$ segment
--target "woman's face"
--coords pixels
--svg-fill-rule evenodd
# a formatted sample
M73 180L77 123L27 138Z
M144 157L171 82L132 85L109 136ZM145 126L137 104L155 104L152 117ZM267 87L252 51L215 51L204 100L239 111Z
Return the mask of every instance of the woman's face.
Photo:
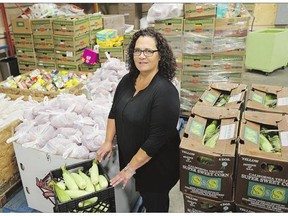
M140 72L146 72L148 73L158 71L158 65L160 58L159 52L157 51L156 42L154 38L146 36L145 37L141 36L137 39L137 40L135 44L133 59L137 68ZM141 55L137 55L137 51L135 54L135 50L138 50L138 54L139 54L139 50ZM149 53L152 54L152 56L149 56ZM145 52L141 52L141 51L143 51Z

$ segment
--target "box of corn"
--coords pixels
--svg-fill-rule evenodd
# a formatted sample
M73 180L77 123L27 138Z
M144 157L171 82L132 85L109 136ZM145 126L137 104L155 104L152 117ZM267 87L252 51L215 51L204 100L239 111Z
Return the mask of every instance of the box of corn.
M249 94L246 107L247 110L264 111L262 112L279 113L288 114L288 87L277 86L267 85L252 84L250 93Z
M235 199L235 203L262 210L264 212L288 212L288 171L288 115L273 113L267 113L255 111L245 111L242 118L239 138L237 171L237 175Z
M16 99L22 96L24 97L23 100L29 100L29 95L33 99L39 102L43 101L45 96L50 99L55 97L61 93L68 93L72 94L79 95L83 93L82 89L83 85L82 81L88 77L84 72L69 71L63 70L52 70L36 69L30 72L25 73L15 77L9 77L4 81L0 83L0 93L4 93L12 99Z
M180 146L180 189L183 193L187 193L216 200L224 200L229 201L233 200L234 171L236 148L236 142L238 135L238 129L240 121L240 111L236 109L227 109L218 107L194 106L192 113L188 120Z
M103 167L103 166L94 159L85 161L69 165L63 165L58 169L50 171L50 181L48 177L47 179L45 187L40 187L41 190L51 188L54 193L54 212L61 212L84 213L116 212L114 187L110 186L110 179Z
M207 89L201 96L197 102L196 105L212 106L219 107L223 107L231 109L231 108L236 109L242 111L244 110L246 95L248 90L247 85L243 84L231 83L226 83L222 82L220 83L213 83L209 85Z

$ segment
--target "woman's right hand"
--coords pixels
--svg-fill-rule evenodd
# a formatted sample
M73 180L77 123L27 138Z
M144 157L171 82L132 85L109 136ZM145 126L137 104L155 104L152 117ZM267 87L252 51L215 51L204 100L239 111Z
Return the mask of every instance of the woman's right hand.
M113 145L112 142L109 142L105 141L98 150L97 153L97 160L100 162L107 157L110 158L110 157L112 153L112 149Z

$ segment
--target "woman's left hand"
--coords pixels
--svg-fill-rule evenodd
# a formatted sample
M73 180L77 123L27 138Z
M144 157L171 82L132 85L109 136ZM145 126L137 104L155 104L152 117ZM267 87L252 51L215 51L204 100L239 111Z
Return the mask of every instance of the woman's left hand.
M123 181L123 185L122 188L123 190L126 186L128 182L135 173L135 171L130 168L128 166L126 167L119 172L114 178L110 180L111 185L114 187L116 186Z

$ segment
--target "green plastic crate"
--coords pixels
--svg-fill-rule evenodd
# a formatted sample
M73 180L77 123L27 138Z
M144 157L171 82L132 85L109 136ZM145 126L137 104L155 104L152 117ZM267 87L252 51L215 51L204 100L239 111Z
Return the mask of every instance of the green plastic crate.
M272 72L275 70L286 66L288 61L288 29L266 29L264 30L260 30L249 33L247 37L246 48L246 61L245 63L246 69L253 69L262 71L268 73Z

